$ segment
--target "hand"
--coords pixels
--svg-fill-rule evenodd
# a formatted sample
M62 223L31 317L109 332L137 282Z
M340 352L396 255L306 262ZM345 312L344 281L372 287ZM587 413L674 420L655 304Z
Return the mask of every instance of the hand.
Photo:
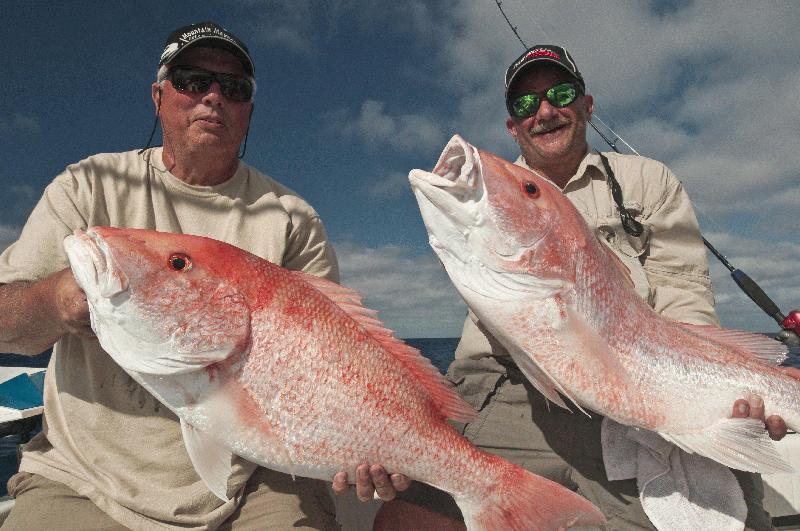
M397 492L405 490L410 486L411 481L408 477L397 473L389 475L381 465L374 464L370 466L366 463L359 465L356 469L356 493L359 500L366 502L374 499L375 492L382 501L389 501L395 498ZM333 490L338 495L344 494L349 490L348 473L342 470L333 477Z
M777 415L773 415L765 419L765 410L763 400L758 396L752 396L749 401L744 399L735 400L732 417L737 418L749 418L758 419L765 423L771 439L778 441L782 439L787 433L787 427L782 417ZM797 369L792 369L799 375L800 373Z
M70 269L66 268L52 275L50 279L53 283L53 291L54 317L65 331L78 336L93 339L95 335L90 325L90 319L89 308L86 296L77 283Z

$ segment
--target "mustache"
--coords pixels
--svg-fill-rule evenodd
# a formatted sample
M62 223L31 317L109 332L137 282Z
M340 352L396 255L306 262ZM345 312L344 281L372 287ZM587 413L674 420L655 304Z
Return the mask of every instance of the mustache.
M569 125L570 121L564 118L558 118L547 122L539 122L529 129L529 134L532 135L539 134L553 130L559 127Z

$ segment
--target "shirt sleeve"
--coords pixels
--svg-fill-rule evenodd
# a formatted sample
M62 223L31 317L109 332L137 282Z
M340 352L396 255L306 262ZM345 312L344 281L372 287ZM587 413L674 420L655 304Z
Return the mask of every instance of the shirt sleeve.
M663 199L645 220L650 226L652 233L649 247L643 266L653 292L652 304L655 311L668 318L685 323L720 325L714 309L714 298L705 250L695 213L688 195L678 179L665 167L667 181Z
M63 246L63 240L76 229L86 227L85 207L80 200L81 177L78 166L70 166L65 172L59 175L49 184L24 225L20 237L0 255L0 284L21 281L36 281L69 266Z
M339 282L339 272L337 258L333 247L328 240L327 233L317 214L299 221L293 219L293 228L290 233L287 246L282 265L287 269L296 270L322 277L335 282Z

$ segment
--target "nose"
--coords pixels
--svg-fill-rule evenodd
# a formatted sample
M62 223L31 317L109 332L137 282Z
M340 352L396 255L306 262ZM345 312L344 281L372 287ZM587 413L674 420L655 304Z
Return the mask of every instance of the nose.
M203 96L202 101L209 105L214 105L221 106L224 98L221 92L221 87L218 81L214 80L211 84L208 89Z
M539 120L547 120L555 116L558 109L552 105L546 98L543 98L537 111L536 116Z

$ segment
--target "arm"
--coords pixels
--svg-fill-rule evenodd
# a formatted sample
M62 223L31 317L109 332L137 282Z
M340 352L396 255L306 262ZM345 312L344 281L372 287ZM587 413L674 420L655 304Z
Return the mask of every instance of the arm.
M84 337L94 337L89 324L89 311L85 296L76 283L70 269L63 269L41 280L33 282L17 282L0 285L0 350L27 355L35 355L47 349L66 333L70 333Z

